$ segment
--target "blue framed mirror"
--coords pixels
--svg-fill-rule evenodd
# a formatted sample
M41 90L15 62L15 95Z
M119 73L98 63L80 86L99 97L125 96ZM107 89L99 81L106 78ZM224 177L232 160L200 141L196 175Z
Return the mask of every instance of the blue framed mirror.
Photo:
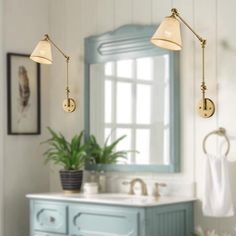
M111 32L96 36L85 38L85 138L91 134L95 135L99 143L103 144L109 135L111 142L125 134L126 138L119 145L120 150L136 150L139 152L130 152L125 160L123 159L114 164L91 164L86 167L87 170L93 170L141 172L180 172L180 97L179 74L179 53L158 48L150 43L150 39L158 26L125 25Z

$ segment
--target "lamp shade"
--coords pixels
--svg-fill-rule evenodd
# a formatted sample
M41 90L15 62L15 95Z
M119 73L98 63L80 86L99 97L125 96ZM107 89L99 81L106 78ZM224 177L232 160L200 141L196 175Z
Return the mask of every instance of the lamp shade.
M33 61L44 64L52 64L52 59L51 46L50 42L46 39L40 41L39 42L32 53L30 57Z
M165 17L164 19L157 30L154 34L151 39L151 42L155 45L160 47L163 48L171 50L181 50L182 46L181 34L180 31L180 24L178 20L174 17L172 16L168 16L170 17Z

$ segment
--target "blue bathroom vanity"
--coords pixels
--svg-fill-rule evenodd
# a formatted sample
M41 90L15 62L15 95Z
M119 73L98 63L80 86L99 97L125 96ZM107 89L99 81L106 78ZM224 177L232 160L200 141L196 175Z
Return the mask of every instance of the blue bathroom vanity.
M190 198L165 198L156 199L152 197L137 197L128 195L114 194L100 194L87 197L81 194L74 195L52 194L30 194L26 196L30 199L30 204L31 236L112 236L191 236L193 231L193 203L194 199Z

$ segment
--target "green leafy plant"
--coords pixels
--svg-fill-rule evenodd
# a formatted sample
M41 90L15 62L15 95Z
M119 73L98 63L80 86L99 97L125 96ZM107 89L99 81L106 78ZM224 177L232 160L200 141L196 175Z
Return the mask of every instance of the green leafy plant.
M119 158L127 158L127 153L130 151L123 151L125 150L119 151L115 151L115 148L120 141L126 137L125 135L123 136L122 136L113 142L114 143L108 144L108 143L110 136L107 138L106 139L104 145L102 146L99 145L94 135L90 135L90 136L87 142L87 152L88 158L97 164L112 164L116 163Z
M43 154L46 158L45 163L51 162L63 166L65 170L78 170L82 169L87 159L86 150L86 144L82 143L83 132L82 132L78 135L76 135L72 138L70 142L66 140L66 139L61 133L57 133L50 128L48 126L48 131L50 132L51 136L52 137L42 143L44 143L50 144L48 150Z

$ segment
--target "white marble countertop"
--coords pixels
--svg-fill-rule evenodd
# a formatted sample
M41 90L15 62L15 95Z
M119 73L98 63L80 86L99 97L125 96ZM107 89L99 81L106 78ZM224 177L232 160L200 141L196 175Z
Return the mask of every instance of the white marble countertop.
M139 207L148 207L155 206L172 204L179 203L189 202L197 200L196 198L190 197L165 197L167 196L157 198L150 196L140 196L124 194L117 193L95 194L92 195L76 194L50 193L44 193L40 194L27 194L26 197L31 199L46 200L50 200L75 202L99 204L118 205L124 206Z

